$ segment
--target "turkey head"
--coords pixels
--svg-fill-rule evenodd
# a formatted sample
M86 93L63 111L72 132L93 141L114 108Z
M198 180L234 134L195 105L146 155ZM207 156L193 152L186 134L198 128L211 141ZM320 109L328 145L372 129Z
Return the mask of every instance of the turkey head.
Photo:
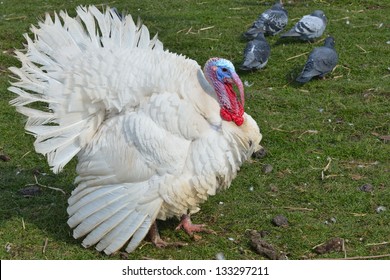
M204 71L206 78L214 88L221 108L220 111L221 118L226 121L233 121L238 126L242 125L244 121L243 115L244 113L244 90L242 82L237 74L233 65L230 61L220 58L211 58L205 63ZM232 86L236 85L239 91L240 96L240 100L238 100L237 95Z

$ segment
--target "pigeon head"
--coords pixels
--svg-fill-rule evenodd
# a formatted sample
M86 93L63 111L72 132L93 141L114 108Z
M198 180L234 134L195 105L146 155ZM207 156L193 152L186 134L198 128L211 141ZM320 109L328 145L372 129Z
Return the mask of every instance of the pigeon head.
M242 125L244 120L243 116L244 112L244 88L241 80L236 72L232 63L228 60L221 58L211 58L206 63L204 69L205 77L213 87L217 95L220 106L220 114L222 119L226 121L233 121L238 126ZM240 101L237 97L237 95L233 88L234 84L237 88L240 95Z
M321 10L316 10L310 15L313 16L320 18L326 23L327 21L327 19L324 12Z
M335 44L335 41L333 37L331 36L330 36L326 38L324 44L324 46L331 48L334 48Z
M256 35L255 39L258 40L265 40L265 37L264 32L260 32Z
M272 8L275 9L283 9L283 7L282 2L281 4L278 0L273 6Z
M288 12L284 9L283 2L280 0L276 0L274 6L273 4L272 9L277 10L282 10L286 12L286 13Z

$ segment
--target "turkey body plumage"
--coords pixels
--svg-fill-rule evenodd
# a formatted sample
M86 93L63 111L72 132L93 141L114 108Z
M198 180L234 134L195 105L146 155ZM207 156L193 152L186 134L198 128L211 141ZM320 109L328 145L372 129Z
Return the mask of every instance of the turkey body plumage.
M8 89L20 96L11 102L19 112L27 116L26 130L36 136L35 151L45 154L54 172L59 172L74 156L78 157L76 187L68 201L69 224L75 238L83 237L83 247L95 245L97 250L110 254L126 246L127 253L133 251L144 238L155 221L197 212L201 203L219 190L228 187L242 164L254 152L260 148L261 134L255 121L244 112L242 125L221 118L221 107L214 89L195 61L163 50L161 42L156 38L150 39L146 26L136 26L130 16L122 19L108 9L103 13L92 7L77 9L78 16L75 20L62 12L52 20L49 15L37 28L31 28L36 37L34 41L27 37L27 53L16 53L23 67L10 69L19 79ZM37 101L48 104L47 112L26 106Z

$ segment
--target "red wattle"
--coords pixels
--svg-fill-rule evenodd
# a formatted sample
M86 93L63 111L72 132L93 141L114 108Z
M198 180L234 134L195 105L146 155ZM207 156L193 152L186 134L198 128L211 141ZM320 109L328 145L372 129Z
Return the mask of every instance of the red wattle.
M228 121L233 121L237 126L241 126L242 125L244 121L243 114L243 110L240 110L239 115L233 114L227 110L225 109L221 109L220 111L220 115L223 120Z
M244 120L244 118L240 116L233 119L233 120L237 126L241 126L243 124Z
M225 109L221 109L220 111L220 115L223 120L228 121L232 121L232 117L230 113L226 110Z

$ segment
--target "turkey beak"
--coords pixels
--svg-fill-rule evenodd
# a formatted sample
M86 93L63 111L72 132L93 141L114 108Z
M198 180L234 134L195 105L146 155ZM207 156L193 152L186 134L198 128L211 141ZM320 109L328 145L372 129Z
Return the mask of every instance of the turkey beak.
M245 99L244 96L244 89L243 84L237 73L234 72L230 75L232 75L232 79L233 81L237 87L240 94L241 104L243 108L244 106Z

